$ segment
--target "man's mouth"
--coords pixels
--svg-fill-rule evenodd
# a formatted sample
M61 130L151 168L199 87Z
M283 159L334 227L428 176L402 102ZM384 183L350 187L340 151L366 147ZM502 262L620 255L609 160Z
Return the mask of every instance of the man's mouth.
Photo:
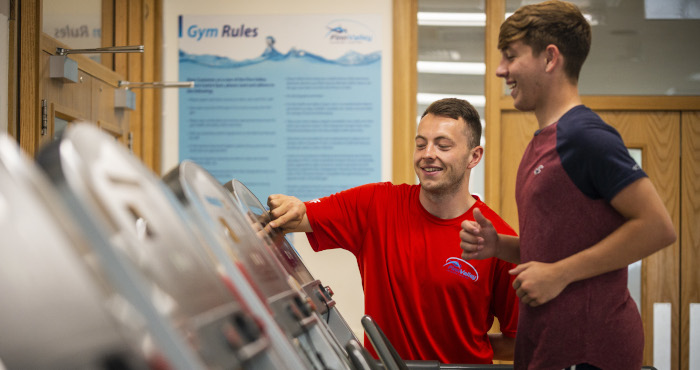
M437 172L442 170L442 168L436 167L426 167L422 169L427 172Z

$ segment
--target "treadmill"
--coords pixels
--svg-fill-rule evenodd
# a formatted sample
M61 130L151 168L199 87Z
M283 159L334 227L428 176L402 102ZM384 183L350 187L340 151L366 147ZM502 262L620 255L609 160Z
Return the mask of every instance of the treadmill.
M352 340L360 342L337 308L330 287L324 287L320 280L314 278L306 267L297 251L281 231L264 227L272 220L269 213L257 197L239 180L233 179L224 185L231 192L244 213L248 216L250 222L258 228L268 231L262 235L263 239L283 266L288 274L296 279L308 296L312 299L317 311L324 319L341 344L345 345Z
M228 275L234 284L240 284L247 279L258 289L258 297L267 302L275 318L290 339L297 344L299 348L316 369L351 369L352 365L346 352L311 306L307 297L293 277L289 276L276 258L271 254L243 214L227 190L208 172L196 163L189 161L184 161L163 177L163 181L167 184L189 212L193 223L199 226L204 236L210 238L207 245L221 267Z
M173 367L180 369L272 369L308 369L310 365L301 358L272 321L263 319L269 312L252 310L235 286L227 284L203 251L202 241L189 225L184 211L167 187L131 153L105 132L90 124L76 123L67 127L60 138L39 151L37 160L65 201L70 214L80 224L95 231L90 233L93 262L110 271L109 281L115 284L128 302L144 317L144 324L154 331L154 339L168 358L174 358Z
M257 197L240 181L233 179L224 185L231 192L253 224L258 223L257 229L269 231L261 235L274 252L290 275L297 277L309 296L317 297L322 303L316 305L328 321L333 332L344 344L347 351L355 354L353 360L365 364L370 368L374 366L391 370L426 369L468 369L479 370L512 369L513 365L492 365L444 364L437 361L427 361L403 360L383 333L378 324L366 315L362 318L361 322L369 340L379 357L374 363L367 358L367 354L363 354L361 346L344 319L335 306L335 301L326 306L326 300L330 300L329 288L324 288L319 281L313 279L295 249L287 240L281 231L264 227L272 220L269 213Z
M0 139L0 231L3 241L0 251L0 296L3 302L0 317L0 369L148 369L150 364L160 363L169 366L177 359L162 356L161 349L155 346L144 347L141 343L152 343L151 333L142 323L143 319L110 284L101 281L100 271L88 265L83 252L91 247L82 229L65 214L54 189L33 162L22 153L16 143L5 134Z

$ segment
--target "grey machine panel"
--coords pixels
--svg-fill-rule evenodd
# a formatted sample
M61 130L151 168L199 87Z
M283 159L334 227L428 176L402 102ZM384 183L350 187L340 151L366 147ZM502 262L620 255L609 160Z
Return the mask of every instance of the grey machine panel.
M150 333L138 322L144 321L110 285L100 283L100 278L87 264L89 244L82 231L66 214L49 182L11 139L3 135L0 139L0 232L2 239L0 250L0 344L0 368L15 369L106 369L110 368L147 369L148 363L158 356L158 351L141 348L140 343L148 342Z
M332 290L328 287L324 287L319 280L313 278L296 250L289 242L281 231L264 227L272 220L269 213L253 192L237 179L233 179L224 185L231 192L242 210L254 224L258 224L257 228L268 231L263 235L265 241L288 273L297 280L305 292L312 300L316 309L322 316L340 343L345 346L349 341L359 341L349 326L338 310L332 296Z
M331 368L336 369L350 368L351 364L345 351L318 315L311 309L305 294L294 280L290 279L284 268L258 235L262 231L253 228L253 224L246 218L227 190L202 167L191 161L183 161L180 165L170 171L163 179L190 212L194 221L202 228L212 232L205 233L216 237L208 245L220 263L230 274L231 279L236 283L241 272L249 279L268 303L277 321L291 340L297 340L302 353L319 369Z
M154 337L167 356L178 359L174 367L182 369L217 368L242 369L303 369L303 365L295 363L294 354L285 353L283 348L271 345L268 328L240 301L236 287L226 284L201 247L204 241L192 230L182 207L165 185L132 154L107 134L90 124L78 123L67 127L60 139L42 149L36 159L66 201L72 215L83 225L89 225L107 236L109 244L97 243L93 247L102 264L111 270L110 277L131 304L144 315L146 322L155 332Z

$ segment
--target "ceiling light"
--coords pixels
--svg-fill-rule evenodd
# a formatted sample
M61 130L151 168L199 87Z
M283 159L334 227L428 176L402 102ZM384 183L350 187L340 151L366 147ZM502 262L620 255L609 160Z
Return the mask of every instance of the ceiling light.
M469 26L476 27L481 27L485 26L486 18L486 13L454 13L432 12L418 12L418 26L446 26L469 27Z
M417 103L420 105L428 105L435 101L445 98L456 98L468 101L470 103L475 107L484 107L486 101L485 96L481 95L460 95L445 93L440 94L434 93L417 93Z
M417 61L417 69L418 73L452 74L473 75L485 75L485 63L455 62L444 62L422 61Z
M418 26L441 26L464 27L484 27L486 23L486 13L458 13L436 12L417 12ZM596 26L599 22L591 14L583 13L584 17L592 26ZM506 13L504 18L507 18L514 13Z

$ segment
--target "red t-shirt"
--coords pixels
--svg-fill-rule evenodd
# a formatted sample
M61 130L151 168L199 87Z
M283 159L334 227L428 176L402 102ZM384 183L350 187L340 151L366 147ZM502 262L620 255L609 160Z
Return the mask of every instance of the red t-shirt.
M314 251L338 248L346 249L356 256L361 275L365 299L365 312L377 322L402 358L409 360L437 360L443 363L458 363L465 364L492 363L493 353L487 333L492 325L494 316L498 317L502 332L509 337L515 337L518 315L518 300L512 288L512 278L507 271L515 266L494 258L483 260L462 261L459 234L462 220L473 220L473 208L478 207L493 224L499 233L511 235L516 234L502 219L477 198L476 205L456 219L440 219L427 212L419 202L419 185L394 185L388 182L364 185L306 203L308 218L314 232L306 234Z

